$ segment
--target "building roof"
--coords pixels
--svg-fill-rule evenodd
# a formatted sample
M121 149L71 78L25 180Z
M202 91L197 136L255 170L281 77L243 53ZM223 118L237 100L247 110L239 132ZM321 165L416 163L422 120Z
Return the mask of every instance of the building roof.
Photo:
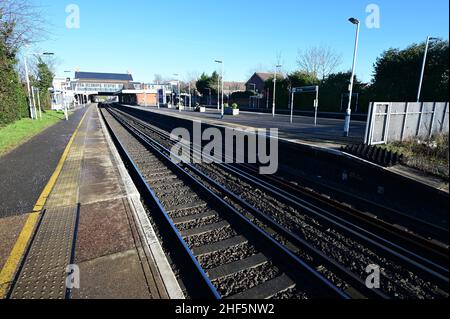
M273 78L274 74L273 73L265 72L255 72L246 83L247 86L253 78L256 77L260 78L262 82L265 82L270 79Z
M264 81L266 81L274 77L274 74L273 73L261 72L256 72L255 74L259 77Z
M119 81L133 81L133 78L131 74L106 73L88 72L75 72L75 79L82 80L98 80Z
M230 82L224 81L224 90L227 91L234 91L232 92L239 91L245 91L245 84L244 82L228 81Z

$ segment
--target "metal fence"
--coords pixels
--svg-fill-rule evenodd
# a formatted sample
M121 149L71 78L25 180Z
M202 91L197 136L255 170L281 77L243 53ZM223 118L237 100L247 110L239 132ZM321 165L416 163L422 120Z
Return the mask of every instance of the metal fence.
M449 115L448 102L430 102L418 103L396 102L370 102L365 137L365 143L369 145L384 144L388 142L401 141L410 138L418 137L427 138L435 134L449 131Z

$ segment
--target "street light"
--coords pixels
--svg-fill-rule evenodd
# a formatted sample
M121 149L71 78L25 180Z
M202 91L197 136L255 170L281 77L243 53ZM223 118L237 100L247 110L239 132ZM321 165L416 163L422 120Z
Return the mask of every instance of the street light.
M254 91L253 91L256 96L257 93L256 84L254 83L248 83L249 86L253 85L252 86L254 87ZM252 99L253 97L254 99L254 96L250 96L249 99L249 108L251 105L252 107L254 103L251 103Z
M215 60L216 63L221 64L221 83L222 81L221 89L222 93L221 91L221 118L223 118L224 114L224 62L220 60Z
M353 90L354 79L355 75L355 71L357 56L358 48L359 36L360 26L360 22L358 19L354 18L350 18L349 21L353 24L357 26L354 53L353 61L352 72L349 88L349 99L348 106L346 112L345 122L344 127L344 136L349 136L350 123L351 117L351 106Z
M209 103L207 104L211 105L211 88L207 88L205 89L209 91Z
M278 69L281 68L281 65L276 65L274 77L274 84L273 97L273 101L272 114L274 118L275 116L276 98L276 85Z
M178 78L179 74L173 74L176 78L177 76L177 80L178 96L179 99L178 104L179 112L181 112L181 95L180 86L180 82Z
M417 96L417 102L420 102L421 91L422 89L423 80L426 64L427 57L429 46L431 40L437 40L437 38L432 37L428 36L426 41L426 45L425 50L423 61L420 78L418 91Z
M68 116L67 103L66 98L67 100L66 88L67 90L67 79L66 82L63 86L63 104L65 120L68 121ZM64 71L64 73L71 73L71 71Z

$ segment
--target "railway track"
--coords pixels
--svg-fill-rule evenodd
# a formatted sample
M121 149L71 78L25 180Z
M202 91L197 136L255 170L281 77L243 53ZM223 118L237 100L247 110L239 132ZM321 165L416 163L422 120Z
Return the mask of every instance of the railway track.
M127 152L129 163L136 169L135 174L141 176L155 202L159 208L160 220L162 215L172 232L172 237L178 237L178 246L172 254L182 254L189 259L189 271L178 270L181 275L185 274L192 281L196 277L192 286L185 286L189 296L240 299L286 298L349 298L346 294L327 280L321 274L274 240L259 227L252 223L233 208L179 168L154 145L145 138L138 140L126 123L108 113L103 113L107 124L117 143L121 145L122 156Z
M181 169L197 179L206 188L225 198L225 203L263 229L298 258L305 260L324 278L341 291L345 291L353 297L377 297L382 298L399 297L403 298L426 297L438 298L448 296L447 292L439 288L448 284L448 274L443 267L404 248L360 228L342 219L338 220L327 212L313 205L309 206L289 196L281 189L250 176L249 173L234 166L222 164L207 165L197 164L196 166L186 165ZM112 114L136 135L151 142L168 155L171 142L167 134L123 112L112 110ZM215 214L208 212L199 212L194 220L187 216L178 216L179 212L175 212L174 222L183 235L191 235L191 226L196 230L197 218L201 218L200 229L207 231L215 231L217 226L225 225ZM365 266L375 261L381 266L383 290L367 289L363 279ZM184 238L190 246L194 245L189 237ZM272 273L269 267L261 273ZM298 296L308 296L303 292L299 292ZM252 250L257 257L261 255L256 251ZM404 264L409 266L405 269L401 268ZM291 287L285 291L292 292Z

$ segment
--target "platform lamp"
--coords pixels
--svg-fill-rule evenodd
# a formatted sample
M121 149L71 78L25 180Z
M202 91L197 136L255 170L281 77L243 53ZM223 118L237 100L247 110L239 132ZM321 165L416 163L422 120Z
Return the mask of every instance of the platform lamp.
M275 117L276 107L276 86L278 71L282 66L283 65L276 65L274 77L274 83L273 100L272 113L273 117Z
M420 102L421 93L423 81L424 74L426 66L427 57L430 43L430 41L434 40L438 40L438 38L428 36L426 42L425 50L424 55L421 72L418 90L417 97L417 102Z
M349 97L348 106L346 112L344 128L344 136L348 137L349 135L350 124L351 118L351 107L353 88L354 81L355 75L355 70L357 57L359 38L360 26L360 22L358 19L354 18L350 18L349 20L352 24L356 25L356 36L355 43L353 60L352 71L349 88Z
M173 74L177 79L178 96L178 100L179 112L181 112L181 97L180 82L178 76L179 78L179 74L175 73L176 74Z
M224 114L224 62L221 60L215 60L216 63L221 64L221 118L223 118Z

